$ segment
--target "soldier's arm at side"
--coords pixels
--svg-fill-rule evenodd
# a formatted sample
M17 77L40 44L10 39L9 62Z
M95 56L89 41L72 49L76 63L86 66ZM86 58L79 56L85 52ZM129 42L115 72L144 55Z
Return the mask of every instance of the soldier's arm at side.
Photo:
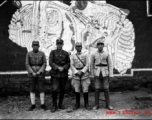
M26 61L25 62L26 68L29 74L30 74L34 73L30 65L29 58L30 60L29 55L29 53L27 53L26 56Z
M44 52L42 58L43 56L43 63L39 71L38 72L40 73L44 73L45 70L47 65L45 53Z
M68 52L66 55L66 64L62 67L66 70L68 70L70 67L70 58Z
M86 73L86 72L89 68L89 58L87 54L85 58L86 59L86 63L84 67L81 71L84 73Z
M110 55L108 55L108 67L109 73L109 77L113 77L113 68L112 61Z
M74 55L71 55L71 69L73 74L79 73L78 72L78 71L74 66Z
M92 78L94 75L94 63L95 65L94 61L95 63L95 58L94 54L92 54L90 60L90 70Z
M53 52L52 50L49 56L49 65L53 68L51 69L57 70L59 66L54 63L53 62Z

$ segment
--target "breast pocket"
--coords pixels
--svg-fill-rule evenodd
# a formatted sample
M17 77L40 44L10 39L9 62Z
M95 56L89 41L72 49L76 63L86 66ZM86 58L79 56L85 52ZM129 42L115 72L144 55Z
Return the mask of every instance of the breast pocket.
M43 64L43 57L44 56L40 55L38 57L38 64Z
M99 56L95 56L95 63L99 64L100 62L100 57Z
M76 64L78 63L78 59L73 59L75 65Z
M30 64L35 64L35 57L31 55L30 58Z
M86 63L86 58L87 57L83 56L82 55L81 60L85 65Z

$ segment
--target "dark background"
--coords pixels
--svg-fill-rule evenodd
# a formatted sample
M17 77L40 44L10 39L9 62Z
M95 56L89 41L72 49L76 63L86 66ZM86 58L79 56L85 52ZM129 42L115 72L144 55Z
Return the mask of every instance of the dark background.
M151 55L152 49L152 17L147 17L147 15L146 0L135 1L127 0L107 0L107 3L115 6L121 8L130 10L130 14L128 15L128 19L133 23L135 31L135 57L134 59L132 68L152 68L152 53ZM9 40L8 35L8 26L10 23L12 16L16 11L17 7L12 4L12 1L7 1L4 5L0 7L0 71L10 71L25 70L25 57L27 52L26 48L21 47ZM62 1L68 4L70 3L67 1Z

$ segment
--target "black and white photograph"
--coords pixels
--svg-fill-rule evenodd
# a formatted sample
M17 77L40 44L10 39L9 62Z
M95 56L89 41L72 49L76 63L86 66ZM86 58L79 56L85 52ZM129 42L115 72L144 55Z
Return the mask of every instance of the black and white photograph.
M35 0L1 0L0 3L0 119L151 119L152 117L152 0Z

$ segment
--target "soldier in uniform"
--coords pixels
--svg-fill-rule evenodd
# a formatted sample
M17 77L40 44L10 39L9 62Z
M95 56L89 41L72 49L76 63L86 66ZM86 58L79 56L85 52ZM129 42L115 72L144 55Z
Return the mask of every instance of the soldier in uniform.
M62 49L63 45L63 43L64 43L62 39L57 39L56 42L57 48L56 50L52 50L49 56L49 65L51 66L51 70L50 73L53 86L52 95L53 104L53 108L52 108L51 112L55 112L57 109L57 94L60 90L60 92L58 107L60 109L65 109L65 107L61 104L63 103L64 95L65 90L66 82L68 79L68 71L70 67L70 60L69 53L65 51Z
M72 55L71 58L71 63L72 77L72 81L71 83L75 90L76 98L76 103L73 109L75 110L79 108L80 106L80 96L81 88L82 88L84 96L84 104L86 109L88 110L92 109L89 107L88 98L88 89L90 84L89 73L88 71L89 67L89 62L88 55L83 53L81 53L82 48L82 44L81 42L77 42L75 45L75 47L77 51L77 53Z
M99 107L99 102L100 90L102 89L104 92L104 94L106 102L106 108L108 108L110 110L114 109L112 108L114 107L110 106L109 89L109 80L112 76L113 78L113 71L112 62L110 57L108 53L103 50L105 37L102 37L97 40L97 46L98 50L94 53L91 55L90 68L91 72L91 76L95 81L95 107L94 105L93 109L98 109Z
M47 62L46 64L46 57L44 53L45 52L39 51L39 41L33 41L32 44L33 51L28 52L26 56L26 70L27 68L29 78L31 83L30 84L30 92L31 104L32 104L30 108L29 107L29 111L34 111L32 110L36 108L35 101L35 95L36 85L38 85L39 90L40 94L41 108L45 110L47 110L47 109L44 103L45 101L44 84L44 79L45 81L44 74L46 66Z

